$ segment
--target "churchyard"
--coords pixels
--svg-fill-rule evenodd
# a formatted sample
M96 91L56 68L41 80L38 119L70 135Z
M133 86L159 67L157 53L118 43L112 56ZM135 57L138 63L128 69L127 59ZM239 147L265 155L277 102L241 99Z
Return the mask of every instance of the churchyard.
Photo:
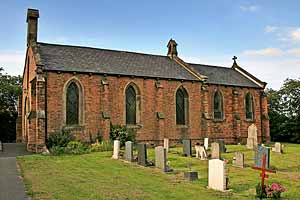
M178 147L165 149L161 147L156 148L147 146L146 154L151 166L142 166L147 164L143 159L138 162L129 162L139 156L144 156L145 149L145 145L139 145L134 147L133 156L129 153L132 148L131 144L125 148L121 148L120 152L113 151L91 153L80 155L63 155L59 156L39 155L24 156L18 158L18 163L20 167L28 193L34 199L65 199L63 200L74 199L255 199L256 194L255 189L256 185L261 182L260 172L251 168L254 164L254 157L258 157L253 149L245 147L247 145L226 145L226 153L220 153L220 158L227 162L225 172L229 180L226 191L222 192L217 190L208 189L208 177L212 176L213 181L222 178L219 171L220 167L213 163L221 161L217 159L211 160L211 158L206 159L196 158L196 153L193 145L192 151L193 157L190 157L188 147L184 152L182 147ZM270 177L265 180L266 184L279 183L286 188L286 192L282 193L281 199L300 199L300 144L284 144L283 153L276 152L270 148L269 155L269 168L276 171L276 173L267 173ZM198 179L194 181L187 180L184 176L184 172L192 172L198 172ZM208 162L213 165L214 171L209 175ZM212 147L217 144L209 143L209 149L206 154L210 155ZM278 144L271 144L270 147L278 146ZM184 145L188 145L188 141L184 141ZM138 155L137 149L143 154ZM236 158L233 164L233 157ZM261 165L261 161L256 165ZM166 163L163 162L165 157ZM187 155L183 157L183 153Z

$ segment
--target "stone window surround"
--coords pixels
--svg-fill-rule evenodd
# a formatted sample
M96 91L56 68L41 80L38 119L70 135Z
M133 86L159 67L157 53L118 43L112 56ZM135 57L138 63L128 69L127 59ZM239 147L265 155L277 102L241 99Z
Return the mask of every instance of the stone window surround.
M244 106L245 116L245 121L250 122L255 122L255 102L253 94L249 91L245 94L244 99L244 104L245 108ZM252 109L252 118L247 118L247 114L245 113L247 113L246 102L247 95L250 95L250 98L252 107L251 111Z
M188 91L183 85L179 85L176 89L174 94L174 98L175 106L174 105L175 113L175 121L177 128L188 128L189 126L189 95ZM184 106L186 107L184 107L185 117L185 123L183 124L177 124L177 116L176 118L177 113L176 108L176 99L177 91L182 89L184 94L185 92L186 96L184 99L184 104L185 102Z
M124 104L124 109L123 107L124 112L123 119L125 125L129 128L140 128L142 127L141 122L141 110L142 104L141 106L142 96L139 88L135 82L131 81L125 87L124 92L123 90ZM136 96L136 124L126 124L126 92L127 90L131 85L134 90L135 90Z
M212 111L213 121L216 122L221 122L225 121L225 116L224 101L224 96L221 90L217 88L216 88L212 94ZM214 115L214 95L218 92L220 94L221 98L222 109L221 110L221 119L216 119Z

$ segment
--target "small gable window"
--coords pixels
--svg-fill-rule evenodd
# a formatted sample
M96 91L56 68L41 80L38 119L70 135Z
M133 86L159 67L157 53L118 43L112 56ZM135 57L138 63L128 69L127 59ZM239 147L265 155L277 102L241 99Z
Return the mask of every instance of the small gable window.
M135 90L131 84L126 90L126 124L130 124L132 125L136 124L136 107L137 103L136 98L136 94Z
M223 97L221 92L220 91L216 91L214 94L213 99L213 111L214 109L213 115L215 120L222 120L224 115L223 104Z
M245 97L245 105L246 119L249 120L253 120L254 118L254 101L253 96L249 93L247 93Z
M177 90L176 95L176 124L179 125L183 125L187 124L188 114L188 103L189 103L188 99L188 95L186 91L183 87L181 87Z
M69 125L77 125L79 122L79 90L77 85L73 82L68 86L67 90L66 99L66 124Z

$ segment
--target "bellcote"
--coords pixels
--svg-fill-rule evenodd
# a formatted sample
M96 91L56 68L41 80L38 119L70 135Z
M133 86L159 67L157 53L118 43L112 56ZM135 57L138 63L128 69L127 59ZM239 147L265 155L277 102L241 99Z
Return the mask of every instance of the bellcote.
M177 49L177 44L175 40L171 39L170 39L167 45L168 49L168 51L167 56L171 58L176 57L177 57L178 54Z

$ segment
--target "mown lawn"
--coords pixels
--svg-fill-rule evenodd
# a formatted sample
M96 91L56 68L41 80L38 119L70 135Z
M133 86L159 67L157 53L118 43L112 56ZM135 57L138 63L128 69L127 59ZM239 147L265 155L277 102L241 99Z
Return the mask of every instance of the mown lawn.
M229 182L230 192L217 192L206 188L207 186L207 161L201 161L194 158L183 157L176 153L181 151L180 147L171 149L168 155L168 159L171 167L176 171L171 174L165 174L152 167L145 168L118 160L111 160L111 152L93 153L89 154L72 156L68 155L62 156L51 156L35 155L18 157L18 163L21 169L25 184L29 194L33 200L41 199L46 200L75 200L82 199L86 200L103 199L107 200L128 199L141 199L145 200L168 199L177 200L189 199L193 200L204 199L255 199L255 186L260 181L259 172L250 168L253 163L254 152L250 150L246 150L244 146L234 145L227 145L228 153L221 155L226 159L232 160L235 151L242 151L245 155L247 167L243 169L237 168L231 165L230 161L228 165ZM286 144L284 149L285 153L280 155L271 152L271 167L277 170L277 174L270 174L270 178L267 179L267 183L279 182L288 190L282 195L283 199L300 199L300 145L290 144ZM200 178L198 181L190 182L183 180L181 172L189 170L189 166L192 170L198 171ZM148 157L154 160L154 153L153 149L148 149Z

